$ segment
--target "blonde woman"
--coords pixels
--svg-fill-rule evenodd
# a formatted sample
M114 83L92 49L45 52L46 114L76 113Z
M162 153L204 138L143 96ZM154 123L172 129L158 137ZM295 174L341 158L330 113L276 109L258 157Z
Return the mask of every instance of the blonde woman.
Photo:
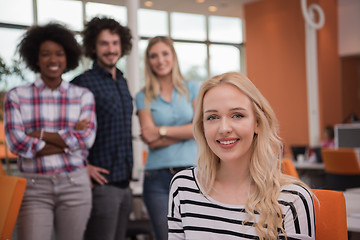
M145 204L149 213L156 239L159 240L167 240L168 231L167 224L167 207L169 196L169 188L170 182L175 173L179 171L195 165L197 153L197 149L196 144L193 138L192 125L194 106L199 86L196 82L189 82L185 81L180 71L176 53L171 39L167 37L155 37L149 40L145 58L145 87L136 96L136 105L141 127L141 135L142 139L149 147L145 169L144 187L143 194Z
M301 181L281 173L280 169L281 149L282 145L279 138L277 120L271 106L249 79L239 73L226 73L215 77L204 83L200 89L193 123L194 127L194 135L199 147L198 166L194 168L179 172L172 180L170 193L168 218L169 230L169 239L315 239L314 213L313 208L312 193Z

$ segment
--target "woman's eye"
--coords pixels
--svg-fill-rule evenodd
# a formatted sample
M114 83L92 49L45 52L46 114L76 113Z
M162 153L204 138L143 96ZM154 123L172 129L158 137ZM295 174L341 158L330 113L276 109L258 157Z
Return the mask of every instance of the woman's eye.
M217 117L213 115L209 116L205 119L208 121L215 120Z
M151 58L149 59L154 59L158 56L154 54L149 56Z
M242 118L245 116L242 114L235 114L234 113L233 118Z

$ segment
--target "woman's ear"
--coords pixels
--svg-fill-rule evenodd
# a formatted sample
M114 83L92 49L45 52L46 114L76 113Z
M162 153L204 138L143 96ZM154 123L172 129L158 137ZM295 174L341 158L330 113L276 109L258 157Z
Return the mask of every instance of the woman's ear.
M257 119L254 131L254 135L255 133L257 136L258 132L259 122Z

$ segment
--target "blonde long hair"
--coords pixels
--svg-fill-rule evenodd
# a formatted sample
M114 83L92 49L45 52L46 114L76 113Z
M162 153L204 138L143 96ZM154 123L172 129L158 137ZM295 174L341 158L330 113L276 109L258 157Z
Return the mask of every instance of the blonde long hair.
M185 80L183 76L180 71L177 55L173 45L173 41L169 37L161 36L157 36L149 39L145 54L145 84L144 88L145 96L145 105L149 108L151 100L157 98L160 93L160 85L154 72L151 68L149 58L149 52L152 47L157 43L162 42L169 46L172 52L174 59L173 67L172 72L172 81L179 94L188 97L189 94L185 84Z
M252 145L252 154L250 162L250 174L255 186L254 192L250 197L246 205L246 211L249 215L248 221L252 220L255 221L255 212L260 212L260 218L256 225L256 228L260 239L278 239L278 228L286 235L285 231L282 225L282 214L280 206L277 200L282 185L292 183L296 183L305 186L302 182L281 173L282 144L278 132L278 122L274 112L269 103L251 81L247 77L240 73L230 72L212 78L203 83L198 94L193 123L194 132L194 136L198 144L199 152L198 160L199 178L205 190L205 195L209 193L213 186L220 160L209 147L206 141L203 124L203 100L206 93L212 88L221 84L229 84L236 87L249 97L252 103L253 108L258 125L258 133L254 138Z

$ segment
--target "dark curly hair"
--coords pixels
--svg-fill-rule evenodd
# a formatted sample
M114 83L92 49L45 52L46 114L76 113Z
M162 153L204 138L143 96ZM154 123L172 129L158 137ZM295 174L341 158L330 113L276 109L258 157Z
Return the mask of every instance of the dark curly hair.
M97 38L101 31L106 29L111 31L110 32L118 34L120 38L122 52L121 57L130 53L132 46L132 41L131 43L132 37L131 32L129 28L121 25L121 24L113 19L105 17L94 17L91 21L87 23L83 32L83 44L85 56L89 57L94 60L97 58L95 51Z
M38 58L40 46L43 42L50 40L59 44L63 47L66 55L67 64L66 68L64 72L74 69L78 66L81 54L81 48L79 44L74 37L74 33L61 24L55 23L50 23L41 27L37 25L33 26L24 34L23 38L19 44L18 47L21 58L23 59L29 68L35 72L40 72L40 68L37 63L38 63Z

